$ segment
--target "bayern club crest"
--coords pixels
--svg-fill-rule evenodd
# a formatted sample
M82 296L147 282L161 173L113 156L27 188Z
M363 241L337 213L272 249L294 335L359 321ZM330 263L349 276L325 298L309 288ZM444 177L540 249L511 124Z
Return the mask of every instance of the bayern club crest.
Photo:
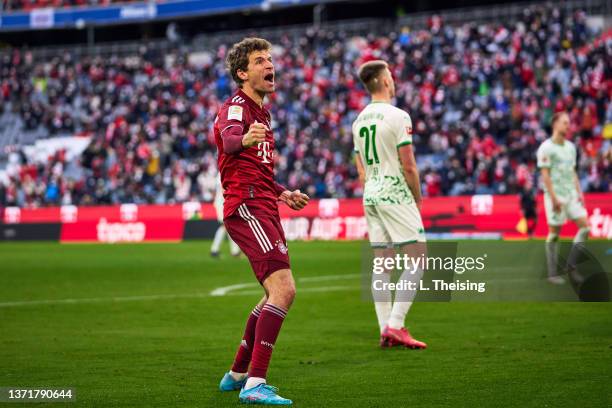
M279 250L282 254L287 254L288 250L287 246L281 240L277 240L275 243Z

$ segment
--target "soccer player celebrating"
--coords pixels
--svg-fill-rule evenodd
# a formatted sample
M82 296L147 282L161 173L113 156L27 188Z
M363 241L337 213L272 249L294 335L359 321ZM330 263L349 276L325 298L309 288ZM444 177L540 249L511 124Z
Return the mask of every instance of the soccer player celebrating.
M425 234L420 214L421 198L419 175L412 147L412 122L407 113L391 105L391 100L395 95L395 85L386 61L377 60L365 63L359 69L358 76L372 97L371 103L358 115L352 127L353 138L356 154L355 158L360 177L364 185L363 201L368 227L369 239L376 256L390 256L389 247L397 246L410 256L421 256L424 249ZM395 292L395 302L391 302L391 291L387 288L375 288L374 278L389 281L391 274L387 271L373 278L372 290L381 334L381 347L400 345L412 348L426 348L426 344L413 338L404 326L405 318L411 306L416 291L412 290L406 295ZM422 271L406 271L402 273L400 280L413 281Z
M274 154L275 142L271 127L271 115L263 105L264 97L275 91L275 72L271 54L271 45L267 40L256 38L246 38L230 48L226 60L227 68L240 89L221 106L214 124L214 132L218 153L218 162L224 194L224 223L229 234L248 258L256 277L264 289L265 295L255 307L249 316L243 338L231 369L221 380L220 387L222 391L240 390L239 402L257 404L291 405L293 401L277 396L277 388L266 384L266 376L273 349L283 321L295 295L295 284L292 276L285 236L280 221L277 202L281 201L294 210L300 210L307 204L309 197L298 190L292 192L274 181Z
M574 244L582 244L587 240L589 232L586 209L578 178L575 170L577 153L575 145L566 138L569 128L569 115L565 112L557 112L552 119L552 137L544 141L537 150L537 164L541 171L545 195L544 199L545 209L549 231L546 241L546 251L549 283L562 284L566 281L558 274L557 267L558 250L557 245L560 229L569 219L576 223L578 230L573 240ZM575 268L576 251L571 251L568 260L568 268Z

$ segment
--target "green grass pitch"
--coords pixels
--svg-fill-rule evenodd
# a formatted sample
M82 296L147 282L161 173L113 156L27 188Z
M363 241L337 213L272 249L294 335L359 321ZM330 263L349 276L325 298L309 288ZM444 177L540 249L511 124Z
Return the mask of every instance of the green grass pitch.
M209 241L177 244L111 245L66 245L42 243L0 243L0 387L76 387L77 403L48 406L127 407L237 407L237 394L218 392L218 382L230 365L248 314L261 295L245 258L214 260L208 256ZM357 242L291 243L292 264L299 292L279 337L269 373L269 383L280 387L280 394L294 400L295 407L609 407L612 403L612 308L610 303L490 302L415 303L407 321L415 336L428 342L428 350L378 349L378 331L373 305L361 299L360 277L361 244ZM209 296L214 289L240 284L224 296Z

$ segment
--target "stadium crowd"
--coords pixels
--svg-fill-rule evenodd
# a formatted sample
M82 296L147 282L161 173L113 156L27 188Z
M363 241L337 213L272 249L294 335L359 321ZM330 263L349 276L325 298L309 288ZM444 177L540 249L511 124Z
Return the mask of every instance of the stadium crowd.
M611 81L609 60L612 56L612 41L590 31L584 12L565 14L554 7L527 8L520 19L504 23L448 25L434 16L426 29L414 30L400 26L395 33L359 35L310 28L298 36L284 35L274 41L277 92L269 98L277 144L277 180L290 188L300 188L314 197L355 197L362 192L352 160L351 122L369 101L356 76L356 68L364 61L380 58L390 62L397 84L397 106L409 112L413 120L414 142L425 196L516 193L535 181L535 150L548 135L550 118L555 111L564 110L570 112L573 139L579 146L579 177L584 191L610 191L612 151L612 109L609 103ZM228 46L193 54L179 50L169 53L143 46L138 54L74 58L69 52L46 61L37 61L30 52L17 50L0 57L0 102L8 102L30 130L42 125L52 134L77 134L93 140L77 161L67 161L61 150L41 164L15 152L7 168L10 180L4 188L5 204L27 206L131 202L154 203L213 200L216 172L215 145L210 131L219 105L233 90L223 62Z

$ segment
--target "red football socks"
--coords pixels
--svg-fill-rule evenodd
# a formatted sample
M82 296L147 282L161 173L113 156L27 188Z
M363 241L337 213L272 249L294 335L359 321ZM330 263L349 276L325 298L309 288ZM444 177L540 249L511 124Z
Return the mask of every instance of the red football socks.
M259 306L256 306L251 313L248 318L243 338L236 354L234 362L231 370L236 373L247 373L252 354L255 337L257 322L261 312Z
M253 348L251 366L248 375L249 377L266 378L267 371L274 346L287 311L282 308L268 303L263 306L261 313L257 321L255 332L255 340Z

